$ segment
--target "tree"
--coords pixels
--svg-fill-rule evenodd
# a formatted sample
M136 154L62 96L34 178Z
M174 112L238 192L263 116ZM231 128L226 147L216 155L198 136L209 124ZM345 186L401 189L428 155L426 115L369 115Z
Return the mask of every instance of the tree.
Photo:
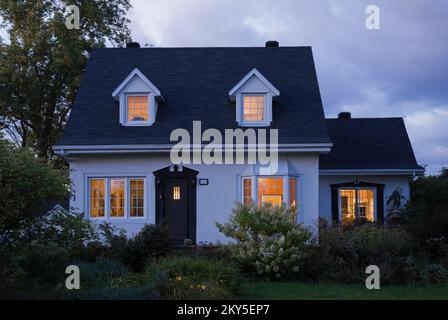
M31 151L24 148L18 148L14 146L8 141L0 139L0 244L8 240L14 233L24 227L27 223L32 222L35 217L45 213L57 202L66 199L69 195L70 184L67 172L55 169L50 163L47 163L36 157Z
M4 129L12 140L22 147L31 147L42 159L47 159L52 155L51 146L61 134L71 109L81 77L87 62L89 51L94 47L104 47L108 42L114 46L122 46L130 40L129 21L125 16L126 12L130 7L129 0L30 0L14 1L0 0L0 15L3 20L2 28L6 30L10 43L0 43L0 129ZM66 19L73 13L67 10L67 5L76 5L80 11L80 29L70 29L66 28Z
M439 175L433 176L422 176L411 183L411 199L408 204L406 209L403 213L403 223L406 228L419 239L426 243L429 240L442 240L448 243L448 168L443 168Z

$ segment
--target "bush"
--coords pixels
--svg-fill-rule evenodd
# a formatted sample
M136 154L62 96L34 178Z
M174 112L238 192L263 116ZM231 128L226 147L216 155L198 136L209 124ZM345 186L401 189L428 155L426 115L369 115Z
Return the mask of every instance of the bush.
M0 242L5 243L16 242L20 240L20 230L23 226L32 222L33 218L52 208L49 206L57 201L63 201L69 194L69 182L68 173L57 170L50 164L41 161L34 156L30 151L13 147L9 142L0 139Z
M69 213L65 211L55 211L36 220L33 227L34 231L33 238L42 243L53 243L68 250L73 258L81 255L84 249L86 244L97 239L97 234L95 229L90 220L86 219L83 214L79 214Z
M312 234L310 230L295 222L295 213L283 207L274 207L268 204L259 207L253 204L247 205L237 204L230 219L229 223L223 224L217 223L218 230L238 242L232 246L232 256L240 263L244 270L259 276L277 279L294 276L299 273L309 255L309 247L312 242Z
M80 271L82 281L81 281L83 288L100 287L110 287L113 279L127 275L128 271L125 265L117 261L104 258L100 258L96 260L98 261L87 263L80 263L78 264Z
M8 266L10 277L8 280L13 284L20 286L22 283L29 287L34 285L43 286L50 284L55 284L61 281L66 277L65 270L70 263L68 250L51 243L45 244L33 243L19 250L16 249L10 253L10 258Z
M396 228L391 228L374 224L360 224L362 225L342 226L337 226L325 228L321 228L319 235L319 244L314 250L312 259L308 262L305 274L315 279L322 280L351 281L360 281L365 278L365 270L368 265L377 265L380 269L382 282L403 282L406 278L406 274L404 270L406 263L406 258L412 254L414 249L413 242L408 233L403 230Z
M163 258L156 262L150 263L145 267L145 273L151 277L156 275L165 274L167 279L162 286L159 286L161 297L167 299L216 299L229 298L238 292L244 280L238 268L231 264L225 264L220 261L205 259L207 258L196 258L185 256L171 257Z
M130 267L133 271L142 271L146 260L164 256L169 252L171 244L170 241L170 229L165 225L150 225L146 224L140 232L133 238L129 239L127 247L123 259L124 263Z
M442 240L448 244L448 169L444 168L439 176L423 176L419 178L411 183L411 199L406 208L402 213L401 218L402 225L410 232L419 239L422 245L427 241L437 239Z

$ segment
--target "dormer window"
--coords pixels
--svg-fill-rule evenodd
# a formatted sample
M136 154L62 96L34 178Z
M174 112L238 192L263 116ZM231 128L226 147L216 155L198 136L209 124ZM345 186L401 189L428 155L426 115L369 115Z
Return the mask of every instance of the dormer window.
M114 91L112 95L119 103L119 122L124 126L151 126L155 121L158 107L163 98L159 89L141 72L136 67Z
M266 117L265 116L266 105L265 100L265 95L244 94L242 95L243 101L242 105L243 111L243 115L242 120L245 122L253 122L255 123L260 122L264 122Z
M250 72L229 91L229 94L231 101L235 101L236 113L236 122L241 126L269 126L273 120L272 111L272 103L274 98L279 96L280 94L279 90L274 87L257 69L253 68Z
M149 111L148 96L139 96L127 95L127 122L149 121Z

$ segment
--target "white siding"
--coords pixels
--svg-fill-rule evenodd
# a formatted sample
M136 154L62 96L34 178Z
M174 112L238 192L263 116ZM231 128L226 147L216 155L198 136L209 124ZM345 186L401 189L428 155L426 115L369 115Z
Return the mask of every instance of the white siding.
M152 155L123 155L70 157L71 177L75 194L70 204L77 212L87 212L87 177L100 175L107 176L146 176L146 188L145 192L146 204L146 217L142 220L106 220L117 226L126 230L129 235L134 235L146 223L155 223L155 185L153 172L170 165L169 154ZM198 178L209 178L209 186L197 185L197 241L218 242L226 242L226 238L216 230L215 222L227 222L236 201L241 201L240 184L240 175L247 170L248 165L196 165L192 164L185 167L199 171ZM300 175L299 182L299 221L311 226L315 226L318 219L318 192L319 188L318 169L318 155L313 153L303 154L279 155L280 160L287 159L291 167Z

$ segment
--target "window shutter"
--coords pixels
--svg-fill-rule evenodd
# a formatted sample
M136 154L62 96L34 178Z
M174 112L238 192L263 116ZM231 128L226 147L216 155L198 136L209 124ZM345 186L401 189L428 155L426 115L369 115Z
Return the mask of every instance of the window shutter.
M339 215L338 200L338 190L337 186L331 186L331 202L332 220L333 224L337 224L339 223L338 219Z
M379 224L383 224L384 222L384 186L380 185L381 186L377 186L377 220Z

